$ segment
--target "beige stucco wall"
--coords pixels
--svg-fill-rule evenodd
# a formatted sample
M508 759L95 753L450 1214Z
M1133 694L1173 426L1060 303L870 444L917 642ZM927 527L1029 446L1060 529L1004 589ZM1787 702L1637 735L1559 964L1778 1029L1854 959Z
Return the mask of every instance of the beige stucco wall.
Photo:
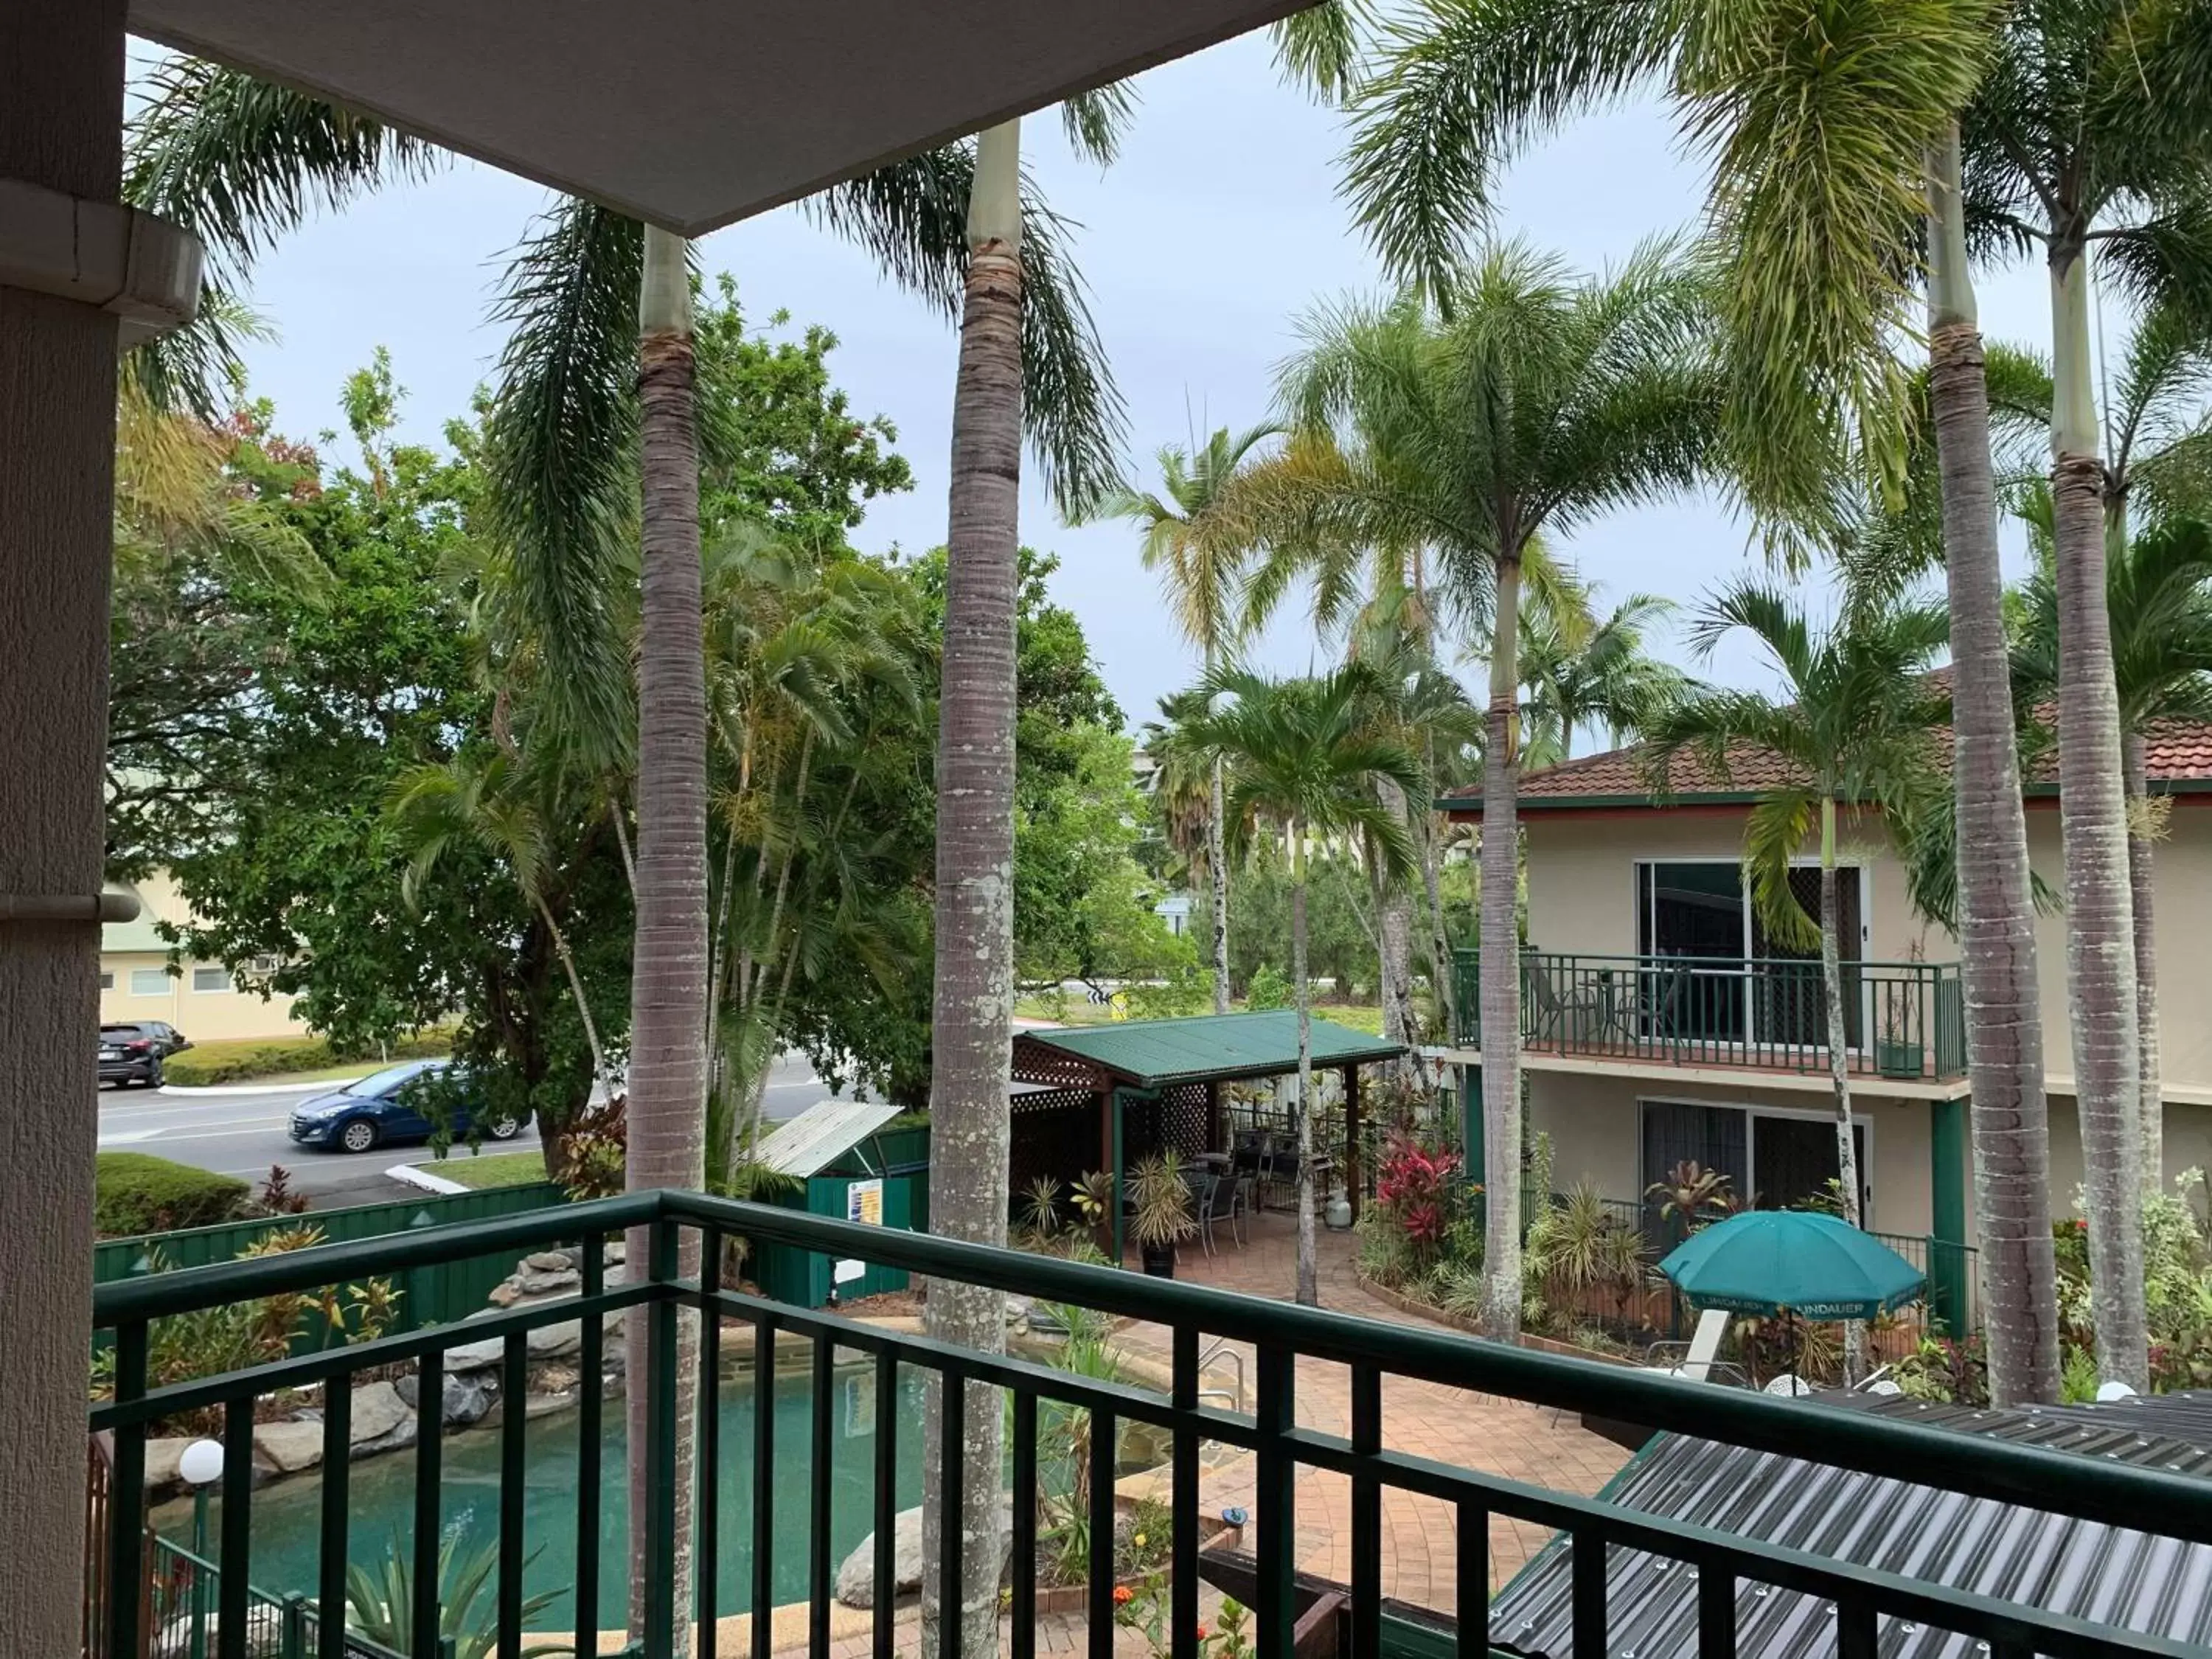
M161 949L107 949L104 944L100 963L100 1018L103 1022L157 1018L170 1023L194 1042L305 1035L305 1029L293 1015L291 997L240 991L226 973L222 990L195 990L194 969L222 965L186 961L177 976L164 973L160 994L142 994L132 990L134 971L166 970L168 957ZM156 872L134 884L142 905L142 923L189 921L190 908L165 872ZM108 934L137 942L146 939L146 927L135 924L110 930Z
M1528 938L1540 951L1632 954L1636 945L1634 865L1638 860L1657 858L1735 860L1741 856L1743 812L1738 809L1686 807L1588 815L1534 811L1526 813ZM2176 797L2155 855L2163 1080L2190 1103L2212 1106L2212 797ZM1861 951L1870 961L1955 961L1958 947L1947 930L1918 919L1909 904L1904 877L1878 818L1850 820L1843 836L1847 857L1866 866L1867 933ZM2038 918L2039 988L2048 1073L2055 1094L2071 1088L2072 1064L2068 1018L2064 917L2056 914ZM2059 817L2055 803L2038 800L2027 812L2031 865L2054 891L2063 891Z
M1634 1200L1663 1172L1642 1170L1641 1101L1660 1099L1823 1117L1832 1110L1828 1098L1820 1093L1694 1084L1674 1088L1661 1082L1596 1075L1533 1071L1529 1073L1530 1127L1553 1138L1554 1187L1564 1189L1585 1178L1606 1198ZM1871 1229L1923 1235L1931 1224L1929 1109L1926 1102L1858 1095L1854 1100L1854 1115L1868 1129Z

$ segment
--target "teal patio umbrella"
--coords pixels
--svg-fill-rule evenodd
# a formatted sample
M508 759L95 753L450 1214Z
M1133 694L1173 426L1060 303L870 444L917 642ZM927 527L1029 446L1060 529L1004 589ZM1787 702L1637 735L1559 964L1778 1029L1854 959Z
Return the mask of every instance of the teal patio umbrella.
M1741 1213L1692 1235L1662 1260L1659 1268L1694 1305L1764 1316L1793 1316L1823 1322L1872 1319L1920 1297L1926 1274L1869 1235L1834 1216L1815 1212L1760 1210Z

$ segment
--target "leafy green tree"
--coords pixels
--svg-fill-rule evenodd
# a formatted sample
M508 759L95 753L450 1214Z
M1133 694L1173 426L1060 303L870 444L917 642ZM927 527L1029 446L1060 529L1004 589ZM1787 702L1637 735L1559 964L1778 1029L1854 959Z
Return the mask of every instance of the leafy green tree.
M1406 790L1419 787L1419 768L1404 746L1376 732L1370 713L1379 688L1370 670L1354 662L1320 679L1273 680L1242 670L1220 670L1204 684L1216 710L1197 724L1196 740L1228 761L1228 813L1236 851L1244 851L1261 823L1286 842L1291 913L1292 972L1298 1027L1298 1108L1297 1300L1309 1306L1318 1303L1315 1234L1311 1000L1307 947L1307 885L1314 842L1346 835L1361 837L1391 881L1407 880L1413 859L1402 817L1390 812L1376 797L1375 781L1385 776Z
M1257 584L1262 597L1304 569L1328 587L1331 570L1380 549L1431 548L1442 600L1462 619L1487 621L1491 641L1484 781L1482 973L1486 1147L1498 1180L1521 1163L1516 792L1520 765L1518 623L1524 573L1542 571L1541 543L1610 508L1694 487L1711 469L1722 391L1709 345L1707 282L1665 243L1649 244L1605 278L1577 278L1556 260L1508 242L1450 271L1429 301L1407 295L1381 307L1351 304L1317 314L1305 324L1306 348L1285 369L1280 395L1295 436L1281 455L1252 469L1237 492L1237 510L1270 552ZM1490 1212L1486 1328L1507 1338L1518 1329L1522 1302L1519 1228L1510 1205Z
M1233 653L1245 629L1245 609L1242 590L1254 550L1221 507L1222 496L1255 449L1280 430L1264 423L1239 433L1219 428L1194 453L1167 445L1157 455L1162 487L1156 492L1123 484L1095 505L1090 516L1127 520L1142 531L1141 557L1145 568L1160 572L1176 626L1200 653L1203 673L1211 675ZM1218 764L1211 769L1204 859L1212 900L1211 959L1215 976L1214 1008L1218 1014L1229 1010L1228 875L1224 848L1224 786Z
M1755 640L1781 680L1781 698L1750 692L1705 690L1660 708L1646 724L1660 780L1674 757L1687 751L1724 781L1746 749L1784 761L1791 781L1764 788L1745 822L1744 860L1759 914L1773 937L1793 949L1819 949L1824 1034L1834 1100L1842 1216L1861 1226L1860 1183L1852 1123L1837 870L1838 812L1878 807L1904 839L1929 796L1942 790L1934 736L1949 720L1948 701L1928 677L1948 640L1948 619L1940 605L1845 603L1835 624L1818 629L1789 592L1748 579L1726 586L1696 611L1692 629L1692 646L1703 654L1740 629ZM1818 916L1807 915L1790 879L1793 862L1817 836L1820 891ZM1852 1321L1846 1335L1846 1376L1863 1374L1863 1329Z

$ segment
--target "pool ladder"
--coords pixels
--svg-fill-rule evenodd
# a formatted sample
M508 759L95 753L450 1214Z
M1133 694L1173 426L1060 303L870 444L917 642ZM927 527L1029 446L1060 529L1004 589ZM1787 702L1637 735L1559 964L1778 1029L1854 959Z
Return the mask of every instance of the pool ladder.
M1202 1375L1208 1363L1217 1358L1225 1358L1233 1362L1237 1380L1234 1392L1224 1389L1201 1389L1196 1396L1200 1402L1211 1398L1229 1401L1234 1411L1240 1414L1245 1411L1245 1372L1243 1355L1226 1340L1217 1342L1201 1352L1197 1362L1197 1369Z

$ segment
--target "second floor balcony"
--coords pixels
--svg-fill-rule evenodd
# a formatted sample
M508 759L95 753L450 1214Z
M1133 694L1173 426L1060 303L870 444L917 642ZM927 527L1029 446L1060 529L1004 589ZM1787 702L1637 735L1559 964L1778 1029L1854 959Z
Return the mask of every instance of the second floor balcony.
M1828 1068L1828 1018L1820 962L1802 958L1666 955L1602 955L1524 950L1520 961L1521 1039L1525 1052L1689 1066L1820 1073ZM1948 1082L1966 1074L1966 1047L1960 971L1956 963L1846 961L1842 964L1845 1062L1853 1076L1920 1082ZM1455 951L1454 989L1462 1044L1481 1048L1480 952Z

